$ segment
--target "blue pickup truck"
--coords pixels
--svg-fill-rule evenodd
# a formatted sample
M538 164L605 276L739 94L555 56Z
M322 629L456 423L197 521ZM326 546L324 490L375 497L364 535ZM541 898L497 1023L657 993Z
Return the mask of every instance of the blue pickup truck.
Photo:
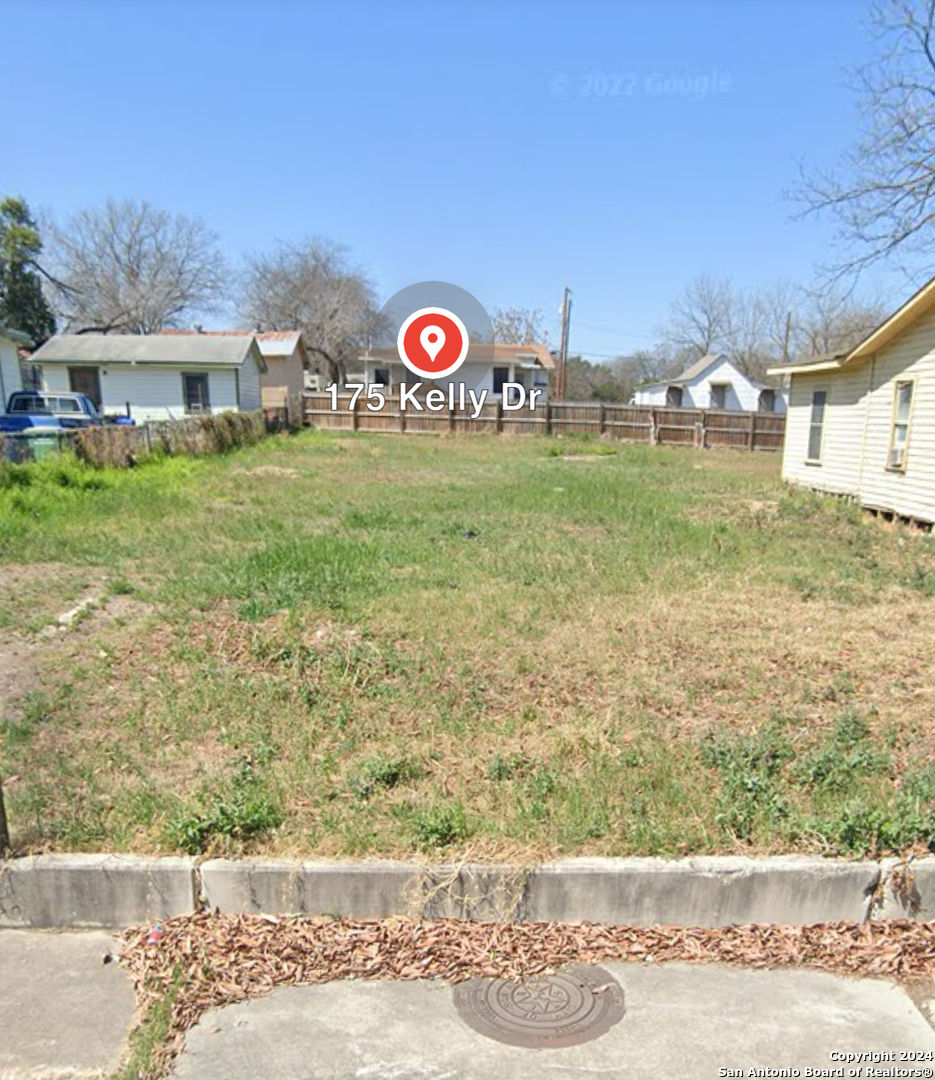
M98 411L91 399L85 395L74 393L60 393L36 391L19 391L13 393L8 400L5 414L0 414L0 433L13 434L35 429L51 429L63 430L102 425L106 420Z

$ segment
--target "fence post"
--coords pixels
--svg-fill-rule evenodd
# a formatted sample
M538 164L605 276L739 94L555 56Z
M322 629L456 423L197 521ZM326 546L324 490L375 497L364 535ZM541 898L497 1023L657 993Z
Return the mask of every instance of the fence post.
M0 777L0 857L4 856L11 849L11 845L3 796L2 777Z
M605 407L602 401L599 405L598 422L599 428L598 432L599 436L603 435L605 430Z
M400 403L399 420L399 429L401 433L405 433L406 429L406 418L402 403Z
M502 402L502 398L499 398L496 404L496 431L498 434L502 433L502 421L503 415Z
M455 432L456 423L455 420L455 411L452 407L449 411L449 433L452 434Z
M545 431L546 435L552 435L552 408L551 401L547 400L545 404Z
M751 412L749 434L749 450L752 451L755 449L756 423L757 413L755 412Z
M656 411L655 407L650 407L650 445L658 445L658 432Z
M356 399L353 403L353 408L351 409L352 417L352 431L356 432L359 428L359 413L357 407L357 402Z

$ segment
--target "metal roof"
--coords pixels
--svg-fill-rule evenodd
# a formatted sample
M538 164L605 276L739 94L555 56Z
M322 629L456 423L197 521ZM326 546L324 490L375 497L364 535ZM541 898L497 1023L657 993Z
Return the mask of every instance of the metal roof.
M159 331L164 336L185 336L256 337L262 355L280 358L292 355L302 342L302 334L300 330L277 331L266 331L202 329L173 329Z
M253 336L179 335L163 335L103 334L57 334L33 354L30 361L36 364L72 363L89 364L138 364L239 367L252 355L261 370L265 370L265 362Z

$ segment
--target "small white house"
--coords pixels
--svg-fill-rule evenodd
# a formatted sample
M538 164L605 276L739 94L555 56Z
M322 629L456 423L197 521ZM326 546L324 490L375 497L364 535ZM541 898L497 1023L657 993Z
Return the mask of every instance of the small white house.
M550 375L555 365L548 347L540 344L520 345L505 344L483 345L470 347L464 363L450 379L478 392L486 389L489 401L502 398L504 383L521 384L528 391L533 388L543 391L537 400L541 403L549 397ZM380 385L391 390L404 381L409 387L419 380L402 362L396 349L388 348L375 348L359 355L359 372L348 375L348 382L362 381L365 386Z
M935 523L935 278L850 351L772 369L771 374L789 375L791 383L783 456L783 478L816 490L851 496L868 508L927 523Z
M709 354L703 357L672 379L639 387L635 392L632 404L661 407L782 413L786 410L785 391L750 378L724 355Z
M31 362L41 368L43 389L52 392L77 392L87 394L103 413L128 415L139 421L178 419L186 416L229 411L253 411L261 408L261 377L268 367L253 335L212 335L208 334L142 335L90 333L54 336L32 355Z
M0 412L3 412L10 394L23 389L18 349L22 347L32 347L32 342L28 335L6 327L0 324Z
M261 374L261 395L264 408L288 408L293 417L300 418L302 411L302 395L304 388L304 372L308 364L308 354L302 333L298 330L255 332L244 330L207 330L197 328L190 330L170 329L161 332L168 336L193 336L197 335L255 337L267 368Z

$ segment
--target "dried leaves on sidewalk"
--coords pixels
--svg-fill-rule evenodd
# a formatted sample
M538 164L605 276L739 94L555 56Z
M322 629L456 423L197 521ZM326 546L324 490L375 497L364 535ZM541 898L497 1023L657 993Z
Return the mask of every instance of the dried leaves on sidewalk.
M399 979L440 978L453 982L476 976L523 978L573 962L716 962L763 968L797 965L852 975L912 979L935 975L935 923L896 920L862 924L838 922L810 926L754 925L710 929L669 927L642 928L564 923L484 923L449 920L426 921L392 918L381 921L199 914L173 919L163 924L158 941L148 944L148 927L125 932L122 962L134 979L140 1004L146 1009L176 988L172 1020L173 1037L154 1064L164 1069L179 1048L185 1032L208 1007L228 1004L265 993L277 986L319 983L342 979Z

